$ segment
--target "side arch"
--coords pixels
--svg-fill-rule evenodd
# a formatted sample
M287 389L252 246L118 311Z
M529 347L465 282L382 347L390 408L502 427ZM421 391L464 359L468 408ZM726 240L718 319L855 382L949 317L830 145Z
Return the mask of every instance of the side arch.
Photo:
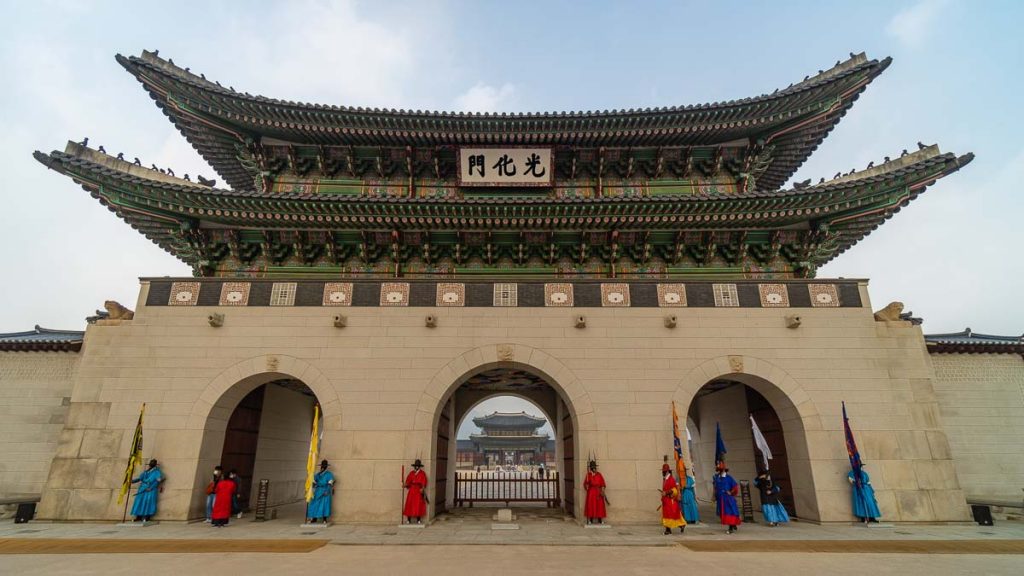
M286 355L268 354L253 357L239 362L221 372L209 383L193 406L189 416L187 428L194 430L207 428L211 420L227 421L235 405L250 392L257 387L272 381L286 378L300 380L313 391L320 403L326 430L341 430L341 404L337 392L326 376L316 367L301 359Z
M708 360L689 371L678 384L673 397L678 406L685 409L688 417L699 391L707 384L721 379L742 384L754 390L766 399L778 417L782 426L793 491L797 509L801 516L810 520L819 520L821 507L812 469L810 438L823 434L822 420L817 407L805 389L782 368L764 359L742 355L727 355ZM708 430L698 430L703 434L708 434Z

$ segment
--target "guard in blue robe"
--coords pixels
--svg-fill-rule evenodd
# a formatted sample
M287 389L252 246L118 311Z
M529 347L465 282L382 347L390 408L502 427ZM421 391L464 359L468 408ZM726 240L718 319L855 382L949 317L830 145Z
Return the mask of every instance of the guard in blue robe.
M728 526L727 533L731 534L736 532L742 521L739 512L736 497L739 493L739 485L732 476L728 474L728 468L721 468L718 475L714 477L714 484L716 503L716 513L719 517L722 525Z
M326 523L331 514L331 506L335 480L333 474L327 469L329 464L326 459L321 462L320 471L314 475L313 482L313 497L307 507L307 516L312 524L322 519Z
M780 524L789 522L789 516L779 498L781 489L771 478L769 470L765 470L754 480L754 484L760 492L760 496L763 516L768 525L774 527Z
M864 471L862 465L861 474L861 482L857 483L854 471L852 469L848 474L848 480L852 486L852 501L854 514L861 521L866 523L871 522L876 522L881 515L870 480L868 473Z
M682 491L682 512L687 523L695 524L699 523L699 515L697 502L695 496L695 482L693 476L689 475L689 471L686 477L685 486Z
M156 513L159 488L164 478L158 466L157 460L153 459L149 462L147 470L143 471L140 476L132 480L132 483L140 483L133 503L131 513L136 521L149 521Z

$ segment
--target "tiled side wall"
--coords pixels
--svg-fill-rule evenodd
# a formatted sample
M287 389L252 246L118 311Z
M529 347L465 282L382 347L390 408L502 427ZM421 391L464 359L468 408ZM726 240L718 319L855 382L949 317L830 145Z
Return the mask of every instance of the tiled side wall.
M936 375L934 385L951 451L957 462L960 482L968 497L984 500L996 500L1020 503L1024 495L1024 373L1024 358L1015 354L935 354L931 356Z
M79 354L67 352L0 352L0 498L40 494L42 490L67 417L72 388L72 377L78 362Z

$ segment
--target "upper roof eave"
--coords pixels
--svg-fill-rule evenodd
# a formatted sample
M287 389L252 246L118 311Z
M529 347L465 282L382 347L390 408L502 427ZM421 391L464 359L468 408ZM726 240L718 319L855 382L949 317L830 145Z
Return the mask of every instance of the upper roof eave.
M778 188L792 175L834 127L867 85L891 64L891 58L869 61L863 52L784 89L754 97L704 104L649 109L548 113L485 113L435 112L370 109L293 102L240 93L196 75L151 52L143 51L142 56L117 56L117 61L138 79L180 131L232 187L248 187L256 175L239 163L234 146L247 138L268 136L320 145L422 145L503 144L609 146L716 145L739 139L773 139L772 130L785 131L776 142L778 157L759 181L767 188ZM175 102L169 102L168 90L196 95L205 104L210 118L193 118ZM835 100L821 112L817 108L830 98Z

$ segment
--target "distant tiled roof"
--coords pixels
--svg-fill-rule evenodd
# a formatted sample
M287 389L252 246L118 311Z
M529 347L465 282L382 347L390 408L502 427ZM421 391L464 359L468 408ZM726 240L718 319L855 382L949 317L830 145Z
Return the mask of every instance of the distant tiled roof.
M84 331L56 330L43 328L37 325L32 331L9 333L0 333L0 351L80 351L84 336Z
M505 413L495 412L487 416L479 417L473 419L474 424L480 427L517 427L534 429L540 427L546 422L545 418L529 415L524 412L516 413Z
M1007 353L1024 354L1024 336L1002 336L974 333L969 327L960 332L954 333L924 335L929 352L934 353Z

